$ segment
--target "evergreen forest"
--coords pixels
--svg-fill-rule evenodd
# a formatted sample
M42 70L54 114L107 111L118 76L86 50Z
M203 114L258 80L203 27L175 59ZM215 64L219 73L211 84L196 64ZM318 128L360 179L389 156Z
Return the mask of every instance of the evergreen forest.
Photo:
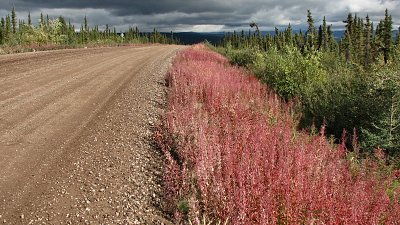
M276 28L274 35L262 35L256 23L251 23L249 32L235 32L226 34L218 50L229 58L232 63L245 67L255 73L260 80L268 85L285 100L296 105L299 121L298 128L313 133L319 132L320 128L324 127L326 133L331 140L336 143L345 141L350 149L359 151L368 156L374 149L381 148L389 155L387 161L396 167L400 167L400 36L397 32L400 28L394 27L390 13L387 9L378 24L372 22L368 15L364 19L350 12L344 20L345 30L343 37L339 39L334 37L332 25L328 25L327 20L324 16L320 25L316 24L311 12L307 12L308 29L294 32L290 24L284 30Z
M76 27L68 20L62 16L55 18L50 18L41 13L37 24L33 22L31 14L29 12L27 21L18 19L15 8L7 16L0 18L0 53L8 53L46 49L63 48L67 48L92 45L96 46L101 45L130 44L145 44L149 43L172 44L178 43L178 40L174 37L173 33L167 35L159 32L155 29L151 32L141 32L138 27L130 27L128 31L123 33L108 25L106 25L104 29L100 29L98 25L90 28L87 16L85 16L80 27Z

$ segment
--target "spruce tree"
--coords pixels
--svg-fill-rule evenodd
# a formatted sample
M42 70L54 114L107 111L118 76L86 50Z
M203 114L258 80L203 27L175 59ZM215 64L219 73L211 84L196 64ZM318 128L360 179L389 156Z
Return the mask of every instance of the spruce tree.
M387 64L390 58L390 56L392 49L393 44L392 33L392 19L391 15L389 15L388 11L386 8L385 14L385 18L383 22L382 34L383 48L384 61L386 65Z
M364 29L364 65L366 68L369 67L369 66L371 62L371 50L372 34L373 36L372 29L372 25L368 14L366 17L366 23L363 25L365 26Z
M17 30L17 26L16 15L15 9L13 6L11 18L12 28L12 33L15 34L16 34Z
M65 20L64 17L60 16L58 17L60 18L58 18L61 25L61 33L62 35L66 35L68 32L68 28Z
M0 23L0 29L1 33L0 36L1 40L1 44L4 44L5 42L5 19L2 17L1 16Z
M307 13L307 19L308 27L306 35L307 44L309 48L309 49L313 49L315 45L317 36L316 33L316 29L314 25L314 21L310 10L308 10Z
M40 14L40 20L39 25L42 29L44 27L45 23L43 15L43 13Z
M351 37L351 33L346 30L344 39L342 41L342 51L344 51L346 61L349 62L352 60L351 53L352 46Z
M293 44L293 32L290 22L288 26L288 27L285 32L285 41L288 45L292 46Z
M105 31L105 36L107 40L109 37L110 29L109 31L109 26L110 25L106 24Z
M73 26L72 27L71 23L69 19L68 26L67 41L70 44L72 44L74 40L75 30Z
M300 29L298 36L298 37L297 41L296 41L299 48L302 54L303 53L304 55L305 51L306 43L305 37L302 30Z
M327 50L328 44L328 29L326 21L326 17L324 16L323 20L322 31L322 48L325 52Z
M281 43L279 39L280 33L278 28L276 26L275 29L275 34L274 39L277 49L280 50L281 48Z
M80 32L80 40L82 44L86 44L85 43L86 38L85 40L85 34L83 25L81 25Z
M332 25L329 25L327 28L327 44L328 48L330 51L334 51L337 47L337 44L335 40L334 34L332 30Z
M4 19L5 18L1 17L0 22L0 45L4 43Z
M31 26L32 26L32 24L31 15L29 11L28 18L28 25Z
M362 19L357 17L355 17L353 27L353 36L352 40L353 48L353 61L358 63L363 64L364 62L364 49L365 51L364 42L364 23Z
M84 30L85 32L89 32L89 29L87 17L85 15L84 20Z
M49 16L50 15L46 14L46 26L48 29L50 20L49 17Z
M353 51L353 40L354 24L353 15L350 13L349 12L347 19L344 21L342 22L346 23L345 28L345 33L344 37L342 41L342 51L344 51L346 61L351 61L352 57L351 58Z
M9 43L11 36L12 29L11 26L11 20L9 15L6 16L5 32L5 40L8 44Z
M322 25L320 25L318 29L318 50L322 50L323 33L322 29Z

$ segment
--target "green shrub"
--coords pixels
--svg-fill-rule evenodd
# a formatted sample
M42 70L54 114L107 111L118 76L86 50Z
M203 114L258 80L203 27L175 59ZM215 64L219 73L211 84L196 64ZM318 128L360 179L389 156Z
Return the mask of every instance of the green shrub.
M225 48L224 53L230 60L234 64L248 68L263 82L267 84L286 100L297 98L301 103L301 117L299 125L301 129L311 129L326 124L327 135L333 135L338 141L345 129L349 133L356 129L363 148L370 150L380 147L393 155L400 150L400 83L399 66L393 64L386 66L377 65L369 70L365 70L362 66L344 61L338 58L337 52L316 52L304 54L294 47L286 47L280 50L273 48L266 51L247 49L234 50L230 48Z

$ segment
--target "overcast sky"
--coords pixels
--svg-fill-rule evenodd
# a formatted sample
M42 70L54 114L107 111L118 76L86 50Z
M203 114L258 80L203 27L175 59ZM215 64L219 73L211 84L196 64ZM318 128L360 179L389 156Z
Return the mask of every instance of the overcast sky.
M118 32L125 30L130 26L137 26L143 30L151 30L155 28L161 31L172 31L176 32L185 31L205 32L216 31L248 30L250 22L254 21L258 24L261 30L272 30L275 26L279 27L286 26L290 23L296 28L305 28L307 9L311 9L316 23L320 22L325 15L329 23L337 29L344 27L342 22L350 11L356 13L363 17L368 13L374 22L382 19L385 9L389 9L396 29L400 24L400 0L277 0L0 0L0 17L8 14L14 4L19 19L26 19L28 12L31 12L33 20L37 22L40 12L51 17L62 15L76 25L81 24L85 15L87 16L91 26L96 24L103 28L105 24L117 27Z

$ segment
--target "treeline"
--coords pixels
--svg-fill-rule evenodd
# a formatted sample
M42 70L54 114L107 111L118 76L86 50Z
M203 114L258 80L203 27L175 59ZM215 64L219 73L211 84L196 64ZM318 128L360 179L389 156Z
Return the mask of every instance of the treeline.
M341 40L337 41L334 36L332 25L328 25L325 16L321 25L317 28L315 24L310 10L307 14L308 29L304 32L301 30L295 33L290 25L282 31L275 27L275 35L268 34L263 36L255 23L251 25L257 27L255 32L249 31L246 35L243 29L241 33L234 32L225 36L222 42L222 46L227 47L229 46L235 49L252 48L256 48L266 51L272 48L280 50L289 46L298 48L304 55L315 51L336 53L337 55L342 57L347 61L359 64L369 68L371 64L379 62L383 59L384 63L394 59L395 48L400 48L400 37L398 34L395 40L393 37L393 25L392 18L387 9L384 18L375 27L368 15L364 19L350 13L345 21L345 33Z
M218 51L223 53L235 64L247 67L262 81L272 87L284 100L298 102L299 120L299 128L315 132L326 123L326 134L339 143L344 130L350 133L356 132L359 145L352 148L361 148L362 152L369 152L377 148L382 148L387 152L398 167L400 167L400 37L394 35L392 18L387 9L385 15L378 24L373 24L368 16L364 19L350 13L344 21L345 29L344 36L338 39L334 37L332 26L328 25L324 17L320 26L316 26L310 10L307 15L308 26L307 30L294 33L290 25L282 31L276 28L275 35L262 35L255 22L249 25L255 28L255 32L243 33L233 33L225 36ZM353 141L349 137L347 143L351 146Z
M13 8L10 14L0 19L0 45L7 46L19 46L17 45L27 46L35 44L40 45L44 44L67 45L97 44L118 43L150 43L175 44L179 42L177 39L173 38L173 33L168 37L155 29L151 32L147 33L138 31L140 30L136 27L132 27L126 32L118 34L116 28L106 25L105 29L101 30L98 25L91 27L88 24L88 20L86 15L79 30L62 16L55 18L49 18L48 14L46 17L41 13L38 25L33 25L30 12L28 16L28 21L17 19L16 10Z

